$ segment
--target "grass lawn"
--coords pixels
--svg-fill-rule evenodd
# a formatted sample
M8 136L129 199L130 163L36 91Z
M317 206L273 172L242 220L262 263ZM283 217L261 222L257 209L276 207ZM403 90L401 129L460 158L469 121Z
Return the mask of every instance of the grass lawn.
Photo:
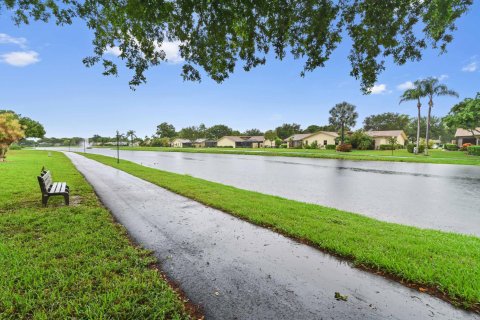
M53 152L51 158L46 151L10 151L5 163L0 163L0 175L2 180L0 198L0 319L188 319L189 316L181 299L162 277L155 266L156 260L150 252L131 245L124 229L114 222L109 212L101 206L91 187L64 154ZM51 170L56 180L67 181L71 189L71 207L62 206L63 197L51 198L48 208L42 208L40 191L36 178L42 166Z
M473 165L480 165L480 156L468 156L465 152L457 151L431 150L429 152L430 156L416 155L407 152L407 150L395 150L393 156L391 151L369 150L357 150L347 153L339 153L333 150L309 149L289 149L263 148L259 149L221 148L178 148L144 147L121 147L122 150L155 151L170 152L203 153L226 154L259 155L266 156L283 156L298 157L355 160L384 161L407 162L444 164Z
M167 172L146 167L124 160L117 164L116 159L100 155L83 154L87 157L120 169L138 177L202 203L229 213L259 225L266 226L291 237L305 241L321 249L353 261L357 266L380 272L400 280L405 281L422 291L426 290L467 308L480 312L480 238L432 230L428 230L380 221L356 214L316 205L309 204L244 190L184 175Z

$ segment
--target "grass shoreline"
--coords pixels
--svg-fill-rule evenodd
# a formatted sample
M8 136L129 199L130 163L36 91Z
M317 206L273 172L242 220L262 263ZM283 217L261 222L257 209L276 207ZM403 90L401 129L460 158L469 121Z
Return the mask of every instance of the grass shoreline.
M246 155L269 156L278 156L308 158L349 160L356 161L376 161L399 162L418 163L441 164L471 165L476 166L480 166L480 157L467 155L463 152L457 151L429 150L429 156L411 154L404 150L395 150L393 157L390 151L369 150L365 151L355 150L349 153L338 153L333 150L307 149L276 149L264 148L260 149L220 148L189 148L143 147L120 147L120 150L141 151L174 152L217 154L231 154ZM94 147L97 148L103 148L114 149L110 147Z
M151 252L135 245L121 225L115 222L109 211L102 206L91 187L66 156L57 152L52 152L50 157L46 151L10 151L6 163L0 163L0 172L4 180L0 194L0 278L0 318L29 318L33 319L68 318L135 318L190 319L196 311L191 305L185 304L180 292L168 282L159 268L158 261ZM52 197L47 208L42 208L37 178L42 165L51 170L56 180L67 181L71 188L71 206L67 207L62 204L63 197Z
M324 251L346 259L361 268L384 275L422 291L426 291L463 308L480 313L480 238L464 235L433 230L423 229L380 221L357 214L240 189L184 175L172 173L146 167L124 160L117 164L115 158L91 154L82 154L89 158L124 171L145 180L214 208L227 212L252 223L273 229L278 232L316 247Z

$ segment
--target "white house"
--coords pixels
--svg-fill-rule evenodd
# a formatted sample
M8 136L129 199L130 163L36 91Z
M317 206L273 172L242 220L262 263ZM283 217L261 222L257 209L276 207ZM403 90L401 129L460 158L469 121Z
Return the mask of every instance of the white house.
M224 136L217 141L217 146L220 147L243 148L262 148L266 139L262 136Z
M380 145L385 144L389 144L388 139L392 137L396 137L397 139L397 143L403 146L407 143L408 138L403 130L387 130L383 131L370 131L364 132L368 135L373 138L374 142L374 149L379 149Z
M300 147L304 145L310 145L315 142L319 148L325 148L326 145L336 145L335 139L338 137L338 133L334 132L324 131L319 131L319 132L303 134L295 134L291 136L284 140L287 144L287 148L295 148Z

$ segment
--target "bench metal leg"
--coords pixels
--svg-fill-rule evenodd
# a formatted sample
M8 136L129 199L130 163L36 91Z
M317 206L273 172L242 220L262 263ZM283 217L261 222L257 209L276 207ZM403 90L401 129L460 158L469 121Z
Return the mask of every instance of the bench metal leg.
M47 196L43 195L42 197L42 201L43 207L46 207L48 202L49 196Z
M69 194L64 194L65 205L68 206L69 206Z

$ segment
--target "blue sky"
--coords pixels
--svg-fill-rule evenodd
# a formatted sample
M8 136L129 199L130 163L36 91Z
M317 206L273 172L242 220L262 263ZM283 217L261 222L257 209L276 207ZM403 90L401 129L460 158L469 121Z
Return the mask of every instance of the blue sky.
M103 77L101 67L85 68L81 60L92 53L92 34L81 21L71 26L57 27L53 24L37 23L17 28L6 15L0 16L0 109L8 108L40 121L46 126L47 136L77 136L88 137L96 134L113 136L117 129L123 132L132 128L140 136L151 135L158 124L165 121L173 124L177 128L204 123L208 126L221 123L239 130L254 128L268 130L284 123L296 122L305 127L311 124L328 124L328 110L338 102L347 101L356 105L359 113L358 128L366 116L391 111L415 115L415 103L397 104L401 91L397 86L428 76L436 76L460 94L460 99L474 96L480 89L480 44L478 37L480 3L476 1L470 11L458 21L453 43L449 46L447 54L439 55L438 51L427 50L421 62L410 62L401 67L388 63L387 69L378 80L376 94L364 95L360 92L359 82L349 76L348 42L343 43L332 56L326 67L307 74L305 78L299 77L303 62L288 58L283 61L269 59L266 65L245 73L241 68L221 85L205 77L201 83L184 82L180 76L182 62L166 63L148 72L148 83L133 91L128 88L129 70L120 69L120 77ZM459 98L438 98L433 113L442 117ZM167 52L173 61L176 57L173 45Z

